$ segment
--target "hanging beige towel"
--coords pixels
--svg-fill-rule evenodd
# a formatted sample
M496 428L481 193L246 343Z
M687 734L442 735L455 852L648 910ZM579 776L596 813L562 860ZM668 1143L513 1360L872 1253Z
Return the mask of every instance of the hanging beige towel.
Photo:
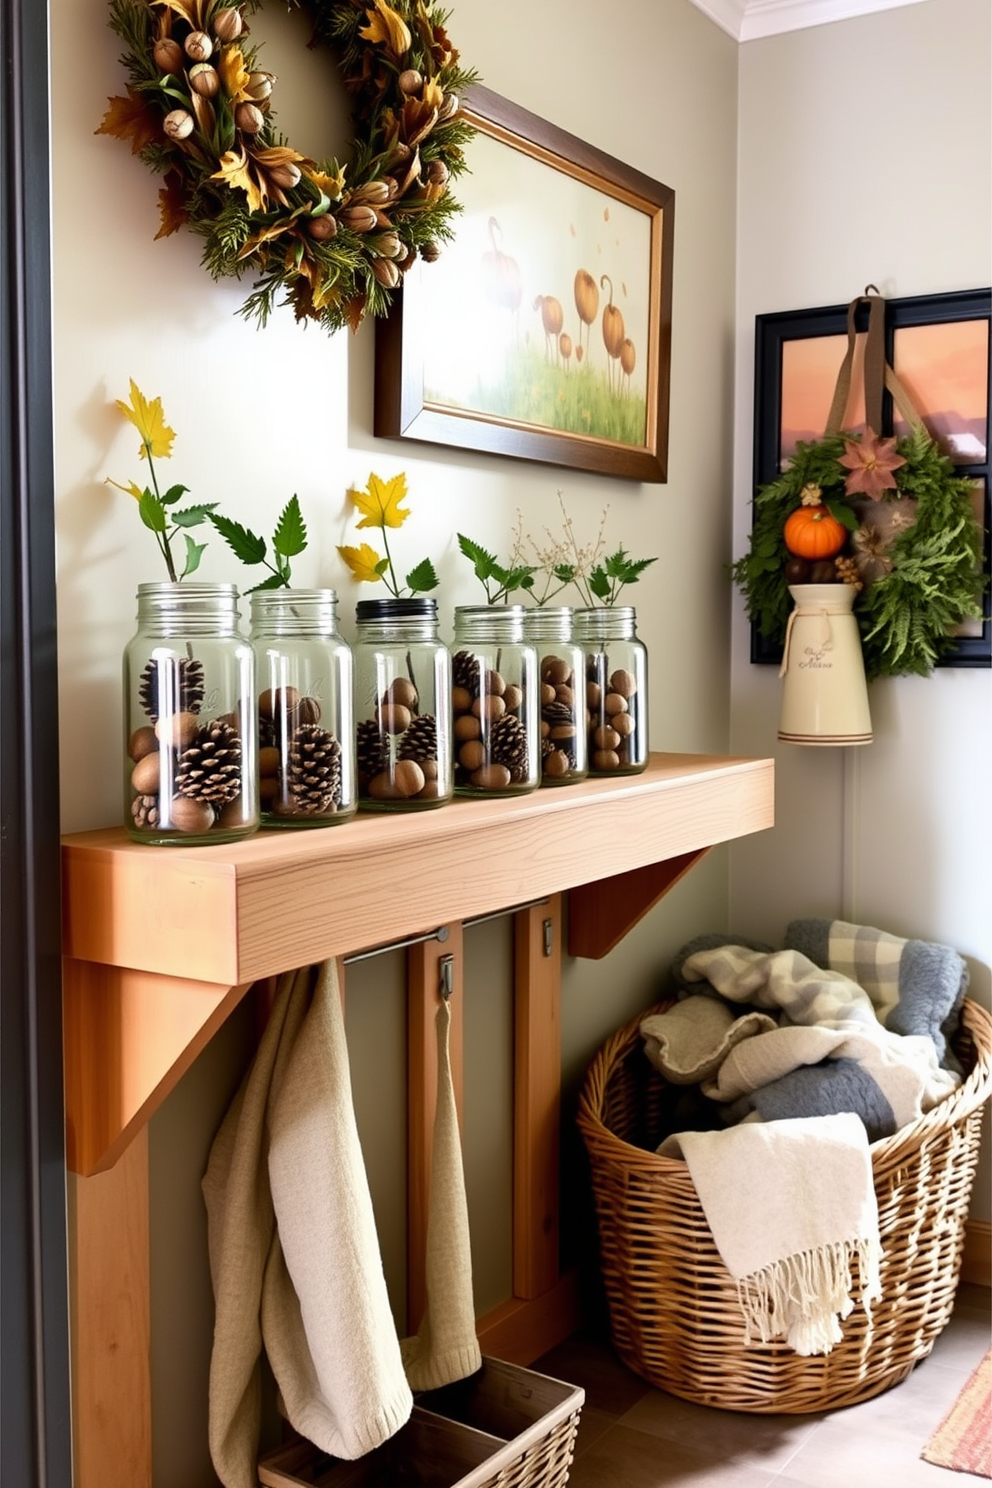
M282 977L277 999L253 1064L216 1137L203 1183L216 1314L210 1381L210 1447L215 1470L226 1488L255 1488L260 1418L260 1353L264 1343L290 1424L325 1451L348 1460L364 1454L395 1433L409 1416L413 1403L388 1302L368 1185L356 1128L335 963L329 960L315 973L307 968Z
M441 1001L436 1020L438 1052L437 1100L432 1145L427 1239L426 1284L427 1304L424 1319L416 1337L405 1340L402 1347L409 1383L414 1390L434 1389L470 1374L481 1368L481 1353L475 1330L469 1228L458 1122L449 1053L450 1010L447 1001Z

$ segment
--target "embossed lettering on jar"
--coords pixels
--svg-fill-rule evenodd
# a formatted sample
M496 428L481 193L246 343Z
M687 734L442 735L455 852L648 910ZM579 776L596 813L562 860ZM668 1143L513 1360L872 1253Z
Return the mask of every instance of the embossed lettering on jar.
M259 827L257 756L254 720L255 669L252 648L239 631L238 593L234 585L188 582L141 584L138 589L138 630L125 649L123 665L125 745L125 825L135 840L151 844L218 842L249 835Z

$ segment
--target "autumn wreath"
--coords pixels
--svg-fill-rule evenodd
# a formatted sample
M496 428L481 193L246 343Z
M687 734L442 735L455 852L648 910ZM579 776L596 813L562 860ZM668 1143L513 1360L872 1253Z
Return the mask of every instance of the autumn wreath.
M418 255L431 262L452 233L451 218L459 210L448 183L465 169L464 147L473 130L459 112L459 98L476 76L464 70L443 26L448 16L422 0L287 0L309 15L313 45L329 45L338 58L356 135L349 163L311 160L290 146L275 128L273 75L261 68L258 47L250 45L247 17L258 9L260 0L231 5L215 0L111 0L109 24L128 49L121 59L129 78L126 97L114 97L98 130L130 142L132 151L165 179L159 193L161 224L157 238L187 227L204 239L203 263L213 277L257 275L241 313L264 324L277 303L291 303L298 320L314 319L333 331L388 311L392 292Z
M967 618L982 618L982 530L975 515L973 483L956 475L949 460L941 453L879 348L872 368L867 360L882 331L882 300L866 295L852 302L848 317L849 343L824 438L798 444L783 473L756 493L749 552L733 565L733 576L743 592L748 612L760 636L776 644L784 641L791 605L789 584L844 581L855 588L854 612L858 620L867 676L927 674L953 643L952 630ZM871 307L865 374L867 427L858 434L838 430L849 389L857 307L867 302ZM900 439L879 437L883 382L910 428L908 435Z

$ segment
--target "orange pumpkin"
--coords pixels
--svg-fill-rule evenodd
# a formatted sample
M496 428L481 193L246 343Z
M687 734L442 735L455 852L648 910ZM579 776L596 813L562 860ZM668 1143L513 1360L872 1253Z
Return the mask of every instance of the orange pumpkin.
M840 551L846 539L846 528L823 506L800 506L790 514L784 525L783 534L786 547L794 555L812 560L830 558Z

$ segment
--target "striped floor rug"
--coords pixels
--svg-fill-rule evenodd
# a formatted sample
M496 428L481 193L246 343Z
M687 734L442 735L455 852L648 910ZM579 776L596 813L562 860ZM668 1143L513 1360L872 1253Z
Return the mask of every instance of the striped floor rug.
M949 1413L922 1451L922 1458L932 1464L981 1477L992 1479L992 1350L990 1350L971 1376Z

